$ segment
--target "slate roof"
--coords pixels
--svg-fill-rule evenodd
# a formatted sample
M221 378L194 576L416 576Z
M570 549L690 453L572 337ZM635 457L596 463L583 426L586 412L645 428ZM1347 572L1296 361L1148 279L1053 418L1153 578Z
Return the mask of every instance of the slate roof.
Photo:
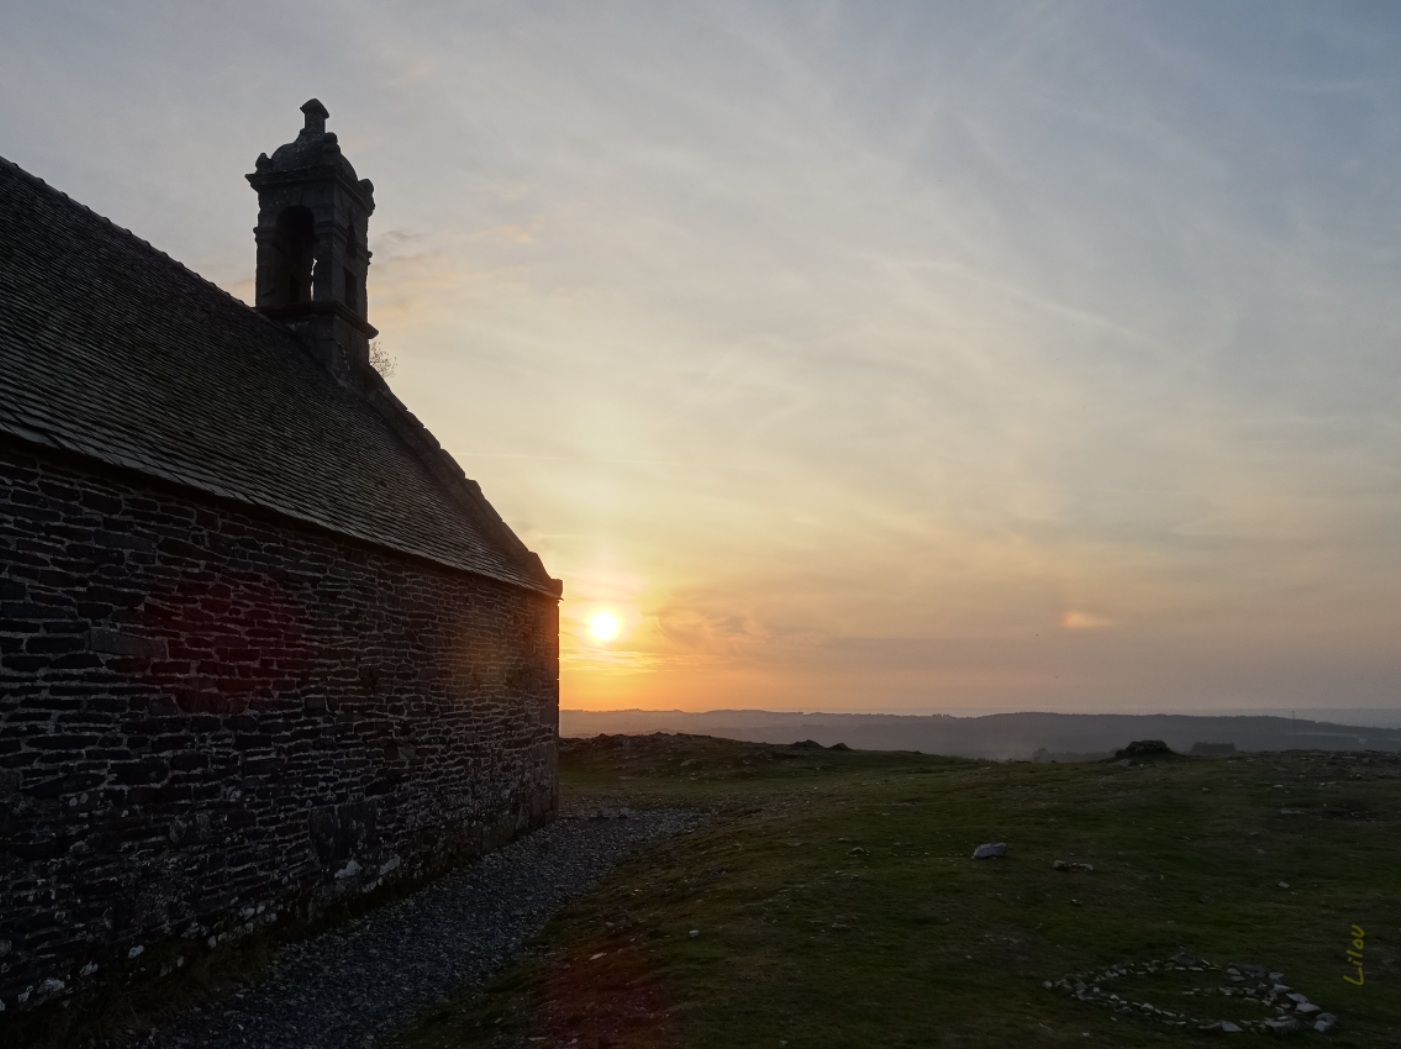
M421 425L373 374L364 393L341 386L284 329L134 236L0 157L0 432L192 487L456 568L557 597L560 588Z

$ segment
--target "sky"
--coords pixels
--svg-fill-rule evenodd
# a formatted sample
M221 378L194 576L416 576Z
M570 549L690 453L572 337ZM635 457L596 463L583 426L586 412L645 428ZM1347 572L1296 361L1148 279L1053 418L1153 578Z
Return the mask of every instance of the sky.
M244 299L252 294L253 158L295 137L306 98L320 98L349 160L376 185L368 315L397 366L390 383L566 587L561 612L561 705L574 708L1125 711L1401 707L1401 4L1313 0L722 2L177 2L48 0L0 7L0 153Z

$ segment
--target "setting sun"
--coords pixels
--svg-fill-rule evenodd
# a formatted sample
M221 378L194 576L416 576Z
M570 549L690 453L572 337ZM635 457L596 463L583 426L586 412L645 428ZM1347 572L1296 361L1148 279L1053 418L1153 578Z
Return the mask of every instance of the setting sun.
M589 632L594 639L601 642L611 641L618 636L620 625L619 619L614 613L606 611L598 611L589 619Z

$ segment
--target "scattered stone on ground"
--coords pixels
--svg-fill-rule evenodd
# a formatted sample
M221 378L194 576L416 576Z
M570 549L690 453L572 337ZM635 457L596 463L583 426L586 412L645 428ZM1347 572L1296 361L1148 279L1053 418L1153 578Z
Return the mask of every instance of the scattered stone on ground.
M1093 872L1094 868L1092 864L1081 862L1066 861L1057 859L1053 862L1052 869L1059 871L1068 871Z
M978 860L984 859L1001 858L1005 856L1007 851L1007 845L1004 843L985 843L978 846L971 857Z
M570 898L588 887L631 851L650 840L687 831L700 823L699 816L670 810L601 818L587 814L564 818L424 887L418 892L314 938L286 947L250 987L200 1003L140 1041L107 1045L138 1045L146 1049L359 1049L404 1025L420 1010L465 987L479 985L522 953L524 946Z
M1312 1023L1313 1029L1323 1034L1337 1027L1337 1017L1325 1011L1285 983L1283 973L1268 973L1264 966L1236 963L1223 968L1182 952L1166 960L1124 963L1093 972L1071 974L1058 980L1042 982L1045 989L1066 992L1076 999L1122 1015L1135 1015L1173 1028L1211 1033L1251 1033L1285 1035L1303 1031L1304 1024ZM1184 997L1219 997L1251 1000L1276 1012L1274 1017L1233 1021L1196 1017L1110 992L1108 985L1131 975L1143 977L1173 972L1222 972L1235 986L1189 989L1181 992ZM1247 986L1241 986L1247 978L1257 981Z
M626 820L634 817L633 809L623 806L600 806L593 808L583 809L562 815L560 819L573 819L606 820L611 819Z

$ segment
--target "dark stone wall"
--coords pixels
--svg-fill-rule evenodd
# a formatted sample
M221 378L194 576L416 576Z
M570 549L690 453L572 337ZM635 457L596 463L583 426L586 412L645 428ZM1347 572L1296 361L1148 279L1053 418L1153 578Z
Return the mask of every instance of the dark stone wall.
M297 923L390 881L421 877L552 818L557 801L558 615L555 599L342 538L169 486L0 443L0 1000L9 1014L144 967L172 968L226 939L272 923Z

